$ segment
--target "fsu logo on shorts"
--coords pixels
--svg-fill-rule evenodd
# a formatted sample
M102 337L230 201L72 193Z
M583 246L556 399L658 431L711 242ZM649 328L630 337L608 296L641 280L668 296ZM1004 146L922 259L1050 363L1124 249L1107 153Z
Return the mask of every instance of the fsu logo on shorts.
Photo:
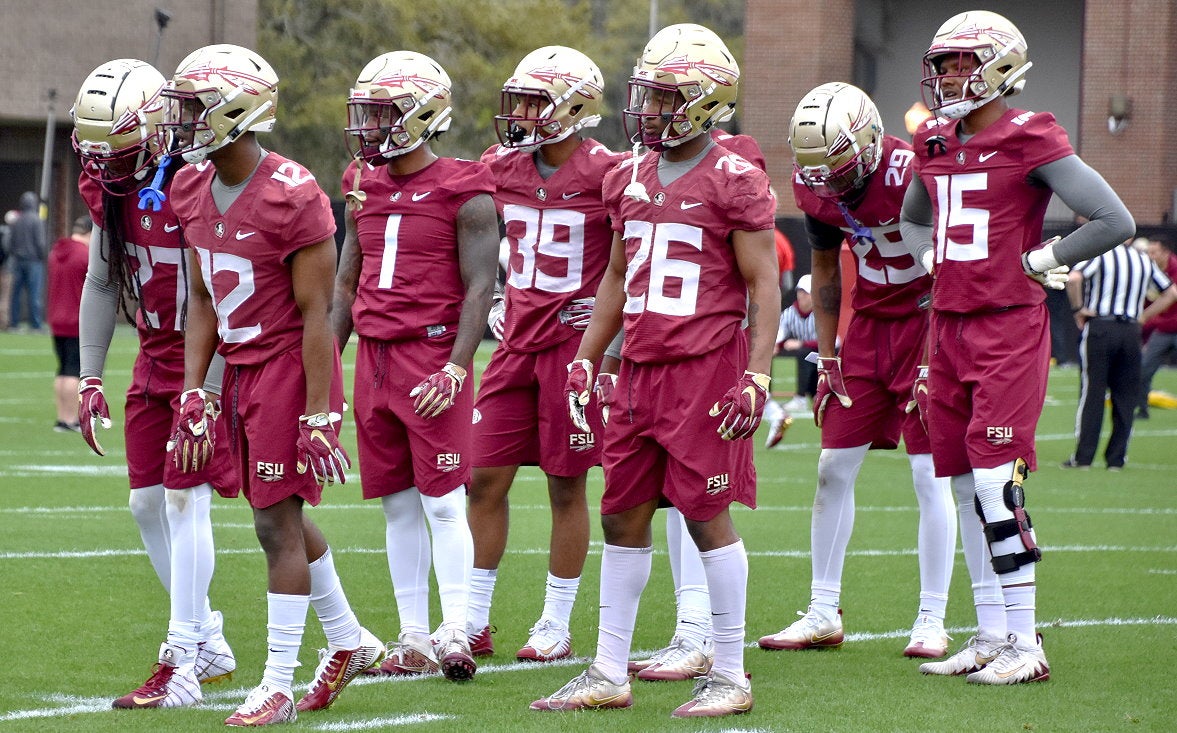
M218 221L214 227L214 234L219 238L224 238L225 227L223 221Z
M728 473L724 473L706 478L706 493L713 496L728 490L730 487L730 477Z
M546 201L548 195L545 188L540 187L536 189L536 197L541 201Z
M569 449L575 452L585 452L595 448L595 436L591 433L571 433L568 435Z
M461 468L462 462L462 458L460 453L440 453L436 455L435 464L438 471L443 472L452 472Z
M152 226L152 221L150 215L143 215L140 221L141 225L144 230L151 230Z
M654 205L658 206L662 206L665 200L665 194L659 191L654 197L652 201Z

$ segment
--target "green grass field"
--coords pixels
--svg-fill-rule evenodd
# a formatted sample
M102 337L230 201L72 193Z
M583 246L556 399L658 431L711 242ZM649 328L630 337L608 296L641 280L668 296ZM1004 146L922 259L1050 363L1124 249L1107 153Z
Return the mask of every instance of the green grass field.
M857 525L846 564L843 597L847 642L837 651L767 653L755 648L755 638L788 625L809 600L809 514L816 478L817 432L810 421L797 420L781 448L765 452L757 435L760 509L733 511L750 556L747 667L752 674L757 706L748 716L710 721L675 721L668 713L691 696L689 683L637 683L632 710L547 714L528 711L529 701L554 691L582 669L595 648L601 529L594 519L594 541L573 620L575 662L545 667L514 664L513 655L541 610L549 522L542 473L524 468L513 491L512 532L492 611L498 655L483 662L474 682L459 686L439 678L399 681L359 679L328 712L302 715L292 729L324 731L400 730L571 731L1177 731L1177 693L1169 675L1177 659L1177 410L1153 409L1151 420L1138 423L1126 471L1065 472L1057 466L1071 451L1078 372L1056 370L1039 432L1040 469L1027 483L1028 504L1044 548L1037 613L1053 675L1049 683L1009 688L977 687L956 678L924 678L901 653L915 613L918 590L915 505L906 458L896 451L870 455L858 482ZM145 680L166 631L168 601L149 567L129 512L121 430L122 400L136 343L130 328L119 328L105 379L117 427L102 438L109 456L93 456L78 435L52 432L52 351L48 336L0 335L0 732L214 730L260 678L265 652L265 566L244 500L213 503L218 562L211 592L238 658L238 675L228 684L205 688L205 704L195 709L113 712L109 702ZM383 515L377 506L361 502L354 469L346 486L331 489L313 515L333 545L340 576L361 622L385 639L396 633L397 619L385 558ZM656 558L640 614L634 649L650 651L667 643L675 608L664 550ZM947 621L955 646L966 641L975 622L967 573L958 552ZM296 684L308 683L324 640L311 614ZM1177 371L1162 370L1154 387L1177 393ZM778 362L778 390L792 389L792 363ZM600 500L601 474L590 475L590 506ZM655 547L665 548L661 515L656 521ZM344 444L354 450L354 432L349 430ZM479 369L491 353L484 344Z

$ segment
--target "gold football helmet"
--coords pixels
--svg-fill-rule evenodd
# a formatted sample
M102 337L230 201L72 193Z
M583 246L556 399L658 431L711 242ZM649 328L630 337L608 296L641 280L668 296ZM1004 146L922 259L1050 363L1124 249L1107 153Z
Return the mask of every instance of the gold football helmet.
M717 123L725 121L732 116L738 92L739 66L721 38L707 28L694 24L678 24L666 27L650 39L640 57L629 81L629 102L624 114L626 132L632 142L640 142L655 150L675 147L709 130Z
M546 46L527 54L503 86L501 96L501 113L495 117L497 136L504 147L533 151L538 146L563 140L578 130L595 126L600 122L604 83L600 69L589 57L577 50L562 46Z
M877 168L883 153L883 126L875 104L861 89L847 83L834 82L821 85L808 92L798 104L790 123L788 141L796 159L795 170L806 185L817 195L824 198L839 198L861 187Z
M921 81L926 106L941 116L958 119L1000 96L1017 94L1025 85L1025 74L1031 67L1025 38L1015 25L1001 15L988 11L969 11L953 16L940 27L923 59L923 77ZM943 82L947 79L959 80L959 96L950 93L946 98ZM957 61L953 68L945 68L945 62L955 56ZM965 57L972 57L966 64L961 63Z
M142 185L153 167L159 148L158 126L163 120L165 103L159 94L165 82L164 77L151 65L135 59L116 59L102 64L92 71L82 84L70 113L74 123L72 144L81 161L83 172L112 194L125 195Z
M375 165L407 153L448 129L451 123L451 80L445 70L430 57L411 51L396 51L380 55L365 65L349 95L347 135L349 149L353 155Z
M170 83L162 93L169 101L163 128L168 134L169 147L190 163L200 163L211 153L233 142L246 132L267 132L272 129L276 119L278 77L267 61L254 51L231 44L215 44L194 51L180 63Z

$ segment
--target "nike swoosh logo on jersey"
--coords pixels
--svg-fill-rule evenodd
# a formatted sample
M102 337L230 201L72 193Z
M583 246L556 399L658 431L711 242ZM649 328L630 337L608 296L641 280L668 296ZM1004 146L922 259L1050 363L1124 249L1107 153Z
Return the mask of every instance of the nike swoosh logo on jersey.
M236 240L243 240L247 238L256 234L256 231L247 232L243 232L238 230L235 235Z
M996 155L998 151L992 151L994 152L985 153L978 155L978 162L984 162Z
M414 202L422 200L431 194L431 190L423 193L412 193L412 199Z
M682 201L680 204L682 210L686 210L702 205L702 202L692 202Z
M179 229L179 225L169 225L165 224L163 228L165 232L170 233L175 231Z
M580 195L583 192L579 192L567 193L562 194L562 198L565 200L568 200Z

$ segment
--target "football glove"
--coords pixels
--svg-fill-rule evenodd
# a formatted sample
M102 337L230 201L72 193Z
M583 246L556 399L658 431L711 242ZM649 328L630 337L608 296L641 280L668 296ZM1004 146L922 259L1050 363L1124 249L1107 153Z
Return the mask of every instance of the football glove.
M584 331L588 328L595 302L595 297L588 297L573 300L559 311L559 322L580 331Z
M501 298L495 298L488 314L488 325L495 339L502 341L504 337L505 321L505 301Z
M180 395L178 418L171 437L167 444L167 450L172 456L172 462L181 472L188 473L201 471L208 463L214 451L214 424L219 412L214 405L209 402L203 389L188 389Z
M1027 276L1041 284L1046 288L1054 290L1065 290L1070 268L1059 263L1055 257L1053 251L1054 244L1059 241L1062 237L1056 236L1045 242L1037 249L1024 253L1021 259L1024 271Z
M609 417L611 406L612 395L617 383L618 375L607 373L602 373L597 375L595 385L593 390L597 398L600 409L603 424L607 424Z
M588 359L580 359L567 364L568 376L565 387L569 408L569 416L574 425L582 432L589 433L591 429L587 422L585 408L589 402L593 380L593 365Z
M851 407L853 403L847 392L842 374L840 357L818 357L818 376L816 392L814 399L814 420L816 425L820 430L824 417L824 413L831 396L836 396L841 405L847 408Z
M907 404L905 410L909 414L916 410L926 433L928 428L927 416L928 404L928 366L922 365L917 368L917 376L912 389L912 398Z
M749 371L745 371L738 381L721 399L713 405L709 413L713 417L724 416L716 432L725 440L735 440L747 438L754 434L760 423L769 395L771 380L770 375Z
M101 424L102 429L110 429L112 425L109 408L104 396L102 379L97 377L87 377L80 380L78 396L79 403L78 414L80 430L85 441L97 455L104 456L105 452L98 440L95 431L97 424Z
M340 413L333 412L299 416L299 436L297 442L297 453L296 472L304 475L309 469L320 487L332 484L337 480L342 484L346 482L344 468L351 468L350 459L339 443L335 424L342 420Z
M442 369L426 378L409 393L409 397L415 397L414 410L417 415L427 418L436 417L451 407L454 403L463 386L467 374L465 368L448 361Z

